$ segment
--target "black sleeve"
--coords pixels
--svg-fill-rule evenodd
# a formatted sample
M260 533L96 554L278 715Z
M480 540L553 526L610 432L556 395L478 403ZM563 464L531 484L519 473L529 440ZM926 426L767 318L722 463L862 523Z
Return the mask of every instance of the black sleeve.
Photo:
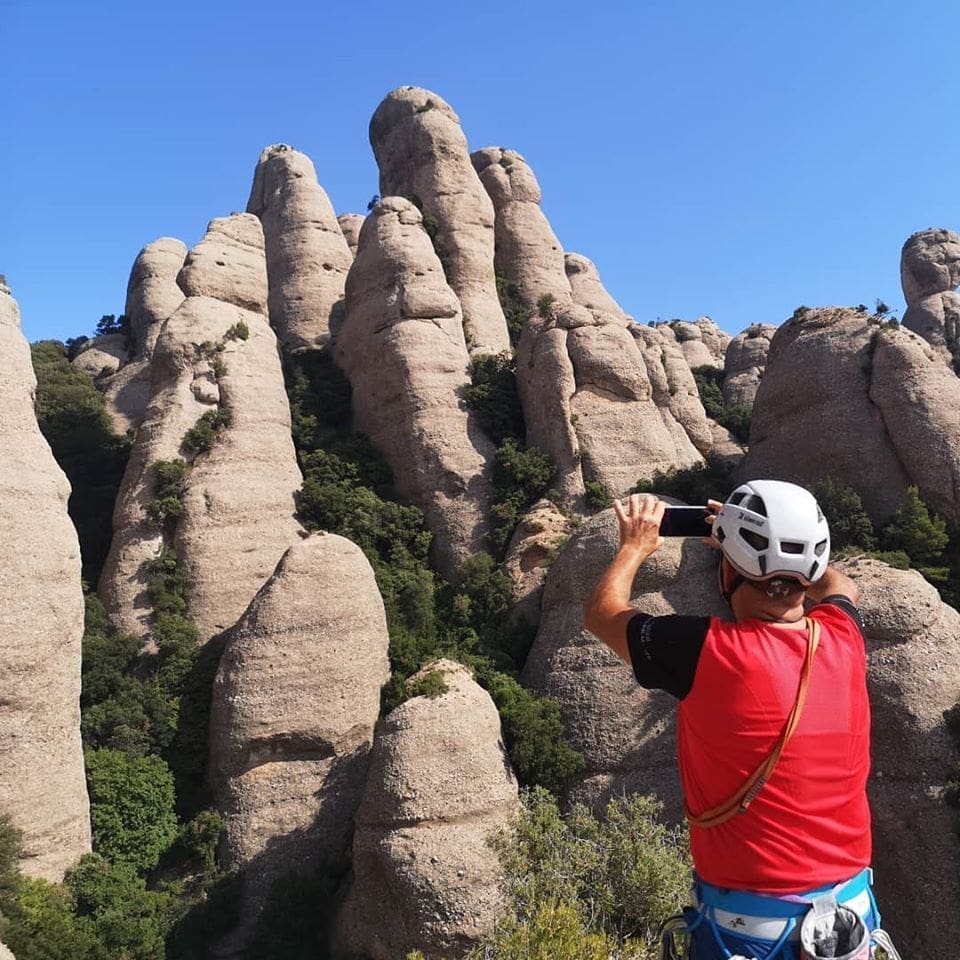
M654 617L639 612L627 622L627 640L633 668L638 683L647 689L661 689L682 700L691 689L699 657L709 628L710 618L675 615Z
M838 594L826 597L819 601L817 605L828 604L838 607L854 620L860 631L861 635L865 635L865 628L861 612L847 596Z

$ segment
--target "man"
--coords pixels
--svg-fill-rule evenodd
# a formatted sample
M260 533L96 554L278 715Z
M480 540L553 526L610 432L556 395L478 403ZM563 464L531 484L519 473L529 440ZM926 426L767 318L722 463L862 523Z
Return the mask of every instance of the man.
M735 954L766 960L799 958L799 925L812 897L826 892L861 917L868 931L880 926L869 885L871 838L867 796L870 716L866 687L866 659L856 584L829 565L829 531L814 497L801 487L778 481L755 481L739 486L725 503L711 502L712 545L721 551L718 582L735 620L679 615L652 617L630 606L631 585L641 564L662 545L659 529L665 505L654 497L632 495L625 506L615 503L621 547L585 606L585 626L631 665L641 686L665 690L678 699L678 757L696 877L697 912L690 912L691 957L721 960Z

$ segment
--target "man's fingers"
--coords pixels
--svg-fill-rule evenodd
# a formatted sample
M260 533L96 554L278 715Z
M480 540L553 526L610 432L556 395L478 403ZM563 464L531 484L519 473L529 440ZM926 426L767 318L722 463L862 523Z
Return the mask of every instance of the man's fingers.
M627 520L627 515L621 502L618 498L613 501L613 509L619 521L624 522Z

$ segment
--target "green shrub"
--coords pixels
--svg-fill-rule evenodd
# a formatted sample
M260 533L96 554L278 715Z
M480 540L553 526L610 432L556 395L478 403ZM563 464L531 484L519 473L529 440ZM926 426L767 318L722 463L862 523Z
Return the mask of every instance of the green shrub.
M555 302L555 298L553 294L549 293L544 293L538 298L537 305L537 312L540 318L545 319L550 319L553 314L553 309Z
M515 359L507 352L496 355L480 355L471 360L471 387L467 390L466 401L468 408L475 413L481 426L494 444L498 445L510 437L522 444L525 433L524 420L517 390L515 373L516 369Z
M610 506L613 498L605 485L598 481L587 481L585 484L585 502L588 509L592 512L596 512Z
M491 542L497 552L504 551L516 525L530 506L547 492L556 474L556 468L549 456L535 448L523 449L515 439L507 438L498 446L493 472L492 525Z
M631 492L648 493L671 497L693 505L705 505L708 499L725 500L732 487L732 466L719 458L709 457L705 462L685 469L672 469L657 474L651 479L640 479Z
M835 551L845 548L857 548L861 550L870 551L876 549L876 538L873 524L864 509L859 494L852 488L828 477L813 486L811 491L816 498L830 528L831 550Z
M182 458L168 461L157 461L152 468L156 485L155 497L145 504L145 512L152 523L163 526L168 520L174 520L182 514L183 506L183 499L186 489L189 466Z
M910 486L907 491L906 500L892 520L882 531L881 544L885 550L901 550L909 556L915 566L933 565L940 560L949 542L945 521L936 515L932 516L920 497L917 486Z
M249 339L250 333L249 327L245 321L241 320L231 326L224 335L224 340L240 340L245 341Z
M429 670L418 678L409 680L406 686L407 697L411 698L423 696L431 699L435 699L449 691L442 670Z
M584 807L576 804L565 818L561 818L556 800L543 790L533 790L524 795L524 806L511 830L502 832L493 841L505 873L514 917L505 929L511 930L560 905L574 912L587 932L608 937L618 945L637 952L626 955L653 958L659 924L686 900L691 877L684 831L668 828L657 820L663 805L652 797L638 796L610 801L602 820L595 817Z
M724 377L724 369L705 365L692 370L701 401L708 416L726 428L742 443L748 443L752 411L752 407L742 404L727 405L723 397L722 388Z
M226 408L220 408L216 410L208 411L202 415L194 426L188 430L183 439L183 446L195 454L209 451L213 445L219 432L231 423L231 414Z
M175 800L173 776L165 762L156 756L131 756L119 750L99 749L86 752L87 775L91 806L91 823L95 850L116 864L126 864L137 870L148 870L154 867L176 838L178 830L174 808Z
M70 482L72 491L68 506L69 513L78 533L83 568L82 575L86 583L96 583L109 549L112 532L110 520L116 496L129 457L130 439L115 434L103 397L89 376L70 365L64 345L56 341L42 341L31 345L31 355L37 382L35 407L39 428L50 445L54 456Z
M519 341L524 324L532 312L522 298L517 284L500 275L496 275L496 284L499 301L504 312L511 344L515 347Z

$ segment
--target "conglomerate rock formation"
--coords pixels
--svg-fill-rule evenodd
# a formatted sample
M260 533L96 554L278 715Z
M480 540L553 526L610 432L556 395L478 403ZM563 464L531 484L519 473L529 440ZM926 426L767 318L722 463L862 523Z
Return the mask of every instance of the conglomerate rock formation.
M115 624L124 632L145 635L151 614L146 565L157 556L164 543L163 527L150 519L147 509L157 493L156 464L190 455L183 438L204 414L221 412L228 423L221 426L209 450L195 454L173 543L187 574L191 598L191 614L203 641L234 624L298 533L293 497L301 482L290 434L290 415L274 336L266 320L266 274L260 222L249 213L212 221L203 240L190 253L178 280L187 297L165 324L152 360L152 396L135 442L114 511L114 538L101 580L100 594Z
M495 450L463 403L469 383L469 361L458 300L444 279L440 263L423 228L420 211L406 199L391 197L382 199L366 219L355 264L348 277L346 318L337 340L337 359L353 386L354 422L379 448L392 468L400 495L424 511L426 525L434 535L434 559L444 575L457 578L464 562L484 547L489 521L489 472Z
M345 279L353 258L327 195L318 182L313 163L305 154L281 144L265 148L259 159L247 208L260 219L264 234L269 285L269 318L280 342L287 352L323 347L342 322Z
M674 338L680 346L688 365L693 369L704 366L711 366L723 369L726 350L731 339L730 335L721 330L713 320L708 317L702 317L694 322L674 320L657 324L657 328L666 336Z
M0 482L0 542L3 546L4 587L0 594L0 816L7 814L23 833L21 868L30 875L57 882L90 848L89 810L80 737L80 665L84 615L78 538L66 511L70 487L39 429L33 403L36 383L28 345L21 331L18 306L0 279Z
M598 483L610 494L619 495L632 487L640 477L701 462L701 455L667 408L660 408L653 399L650 379L629 321L621 309L614 313L587 308L574 300L563 251L540 207L541 190L529 166L518 153L500 148L488 148L472 154L473 163L493 201L496 217L496 272L512 283L530 312L520 337L517 360L517 382L525 417L528 443L549 453L558 468L556 486L563 502L579 504L587 482ZM577 283L583 297L597 299L598 277L589 294L583 294L584 284Z
M104 396L116 430L121 433L136 429L143 416L150 397L151 359L162 324L184 300L184 294L176 282L188 250L181 241L166 236L146 245L135 259L129 278L124 312L128 323L128 332L96 337L84 346L72 363L89 373ZM103 363L105 353L116 358L108 364Z
M494 265L494 210L471 164L469 151L457 115L443 99L431 91L409 86L392 91L383 99L370 122L370 141L380 168L380 195L415 198L436 244L450 285L460 300L468 347L472 354L497 354L511 347L505 317L498 297Z
M389 677L387 626L383 606L370 564L356 545L334 534L315 534L293 545L237 624L227 632L213 693L211 720L211 776L217 805L226 823L220 850L223 868L241 875L243 886L243 925L255 923L274 882L286 875L341 869L347 855L356 811L363 790L374 727L380 708L380 689Z
M355 258L359 242L359 235L365 218L363 215L354 213L346 213L338 216L337 220L351 253Z
M960 364L960 293L956 292L960 284L960 235L944 229L929 229L913 234L904 245L901 256L901 283L907 306L902 325L928 340L943 358L954 364Z
M498 858L487 842L492 834L505 827L518 808L517 786L500 737L500 719L491 699L462 665L444 659L428 666L410 682L428 673L441 674L445 692L418 696L406 701L387 716L375 738L365 793L357 815L353 852L353 881L339 920L335 956L393 960L419 948L429 960L462 955L488 933L505 908Z
M771 341L777 328L773 325L761 324L753 324L729 342L726 351L724 364L723 397L727 406L744 405L752 407L760 381L764 374Z
M8 948L4 944L0 943L0 960L15 960L15 958Z
M799 313L778 329L771 342L766 372L756 394L751 427L751 444L741 475L774 477L811 485L828 476L857 490L873 520L884 522L900 507L909 484L917 485L924 500L954 524L960 520L960 414L960 381L927 343L913 333L857 311L841 308L823 308Z

